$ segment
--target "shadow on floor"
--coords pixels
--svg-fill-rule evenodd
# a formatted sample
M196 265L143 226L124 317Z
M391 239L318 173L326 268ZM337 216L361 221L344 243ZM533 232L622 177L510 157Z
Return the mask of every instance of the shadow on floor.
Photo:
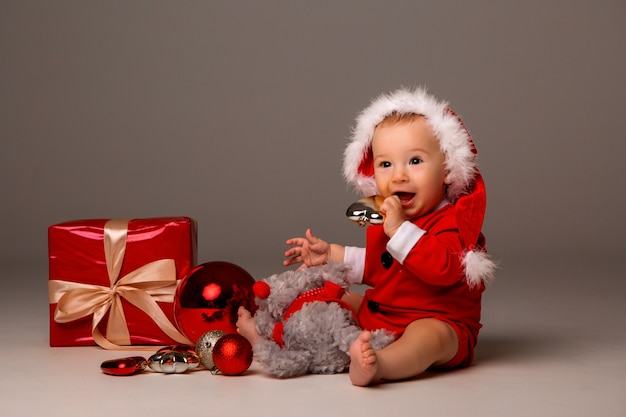
M504 361L520 361L542 359L547 359L563 355L565 350L572 347L572 339L570 336L556 333L539 333L535 334L521 333L515 334L493 335L491 334L481 335L475 352L475 363L495 362Z

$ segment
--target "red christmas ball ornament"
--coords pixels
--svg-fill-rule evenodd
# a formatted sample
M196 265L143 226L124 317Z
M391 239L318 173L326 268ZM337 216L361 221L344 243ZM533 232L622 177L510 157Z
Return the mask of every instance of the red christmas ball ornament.
M237 311L241 305L253 313L257 309L254 300L253 286L256 281L246 270L232 263L221 261L214 261L202 264L193 269L188 276L181 279L174 298L174 315L179 330L195 343L207 332L213 330L220 330L226 333L236 333Z
M140 356L135 356L131 357L128 357L104 361L101 365L102 372L109 375L120 376L124 376L133 375L141 372L147 367L147 362L145 358Z
M231 376L243 374L251 365L253 358L253 350L252 346L248 340L239 334L227 334L219 339L216 343L213 349L212 355L215 366L222 374Z

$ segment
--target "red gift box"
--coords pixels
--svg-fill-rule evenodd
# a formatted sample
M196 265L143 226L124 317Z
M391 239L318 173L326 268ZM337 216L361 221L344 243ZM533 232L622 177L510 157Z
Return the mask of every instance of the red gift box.
M50 226L48 230L49 262L50 346L81 346L97 344L107 349L120 349L129 345L166 345L190 342L174 325L173 303L178 280L186 276L196 264L197 250L197 225L193 219L186 217L165 217L148 219L102 219L71 221Z

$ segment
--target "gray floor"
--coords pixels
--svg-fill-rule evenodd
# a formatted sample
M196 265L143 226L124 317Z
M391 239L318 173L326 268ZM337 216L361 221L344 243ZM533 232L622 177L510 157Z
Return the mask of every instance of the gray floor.
M0 379L1 416L37 415L56 416L170 416L182 413L210 416L293 416L348 415L498 416L626 416L626 271L622 262L601 260L583 262L569 259L538 262L534 259L527 262L504 262L496 283L486 292L483 314L484 327L478 347L476 364L466 370L437 374L427 374L418 379L368 388L351 387L346 375L314 376L285 380L270 379L255 363L245 375L238 377L215 376L203 370L183 375L143 374L126 378L108 377L99 371L101 361L128 355L128 352L110 352L95 347L69 348L52 348L48 346L46 283L47 269L12 268L1 271L6 288L0 294L0 342L4 359Z

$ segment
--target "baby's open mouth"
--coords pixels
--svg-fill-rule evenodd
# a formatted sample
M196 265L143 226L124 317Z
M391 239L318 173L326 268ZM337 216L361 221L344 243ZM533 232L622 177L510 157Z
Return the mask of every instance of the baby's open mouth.
M394 194L397 195L403 204L408 203L412 200L415 195L415 193L403 192L398 192Z

